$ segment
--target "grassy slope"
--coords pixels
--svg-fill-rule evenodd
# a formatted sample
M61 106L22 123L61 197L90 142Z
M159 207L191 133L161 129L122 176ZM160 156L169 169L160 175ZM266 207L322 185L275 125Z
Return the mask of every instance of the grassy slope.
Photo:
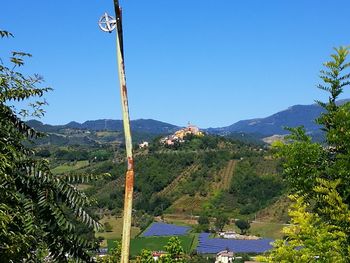
M257 213L257 219L260 221L272 222L281 223L285 223L289 222L288 209L291 203L291 202L288 197L284 195L280 197L277 201Z
M69 162L58 166L53 169L52 168L52 173L55 174L63 174L69 172L71 172L78 169L85 167L89 165L89 161L85 160L80 161L74 162Z
M251 227L249 231L250 234L262 237L275 239L284 237L283 236L283 234L281 231L284 226L285 228L285 225L284 224L268 222L253 222L252 224L251 222Z
M122 234L122 230L123 222L122 218L117 218L113 216L104 216L100 221L100 222L102 225L106 222L108 222L110 223L112 227L112 231L110 232L102 232L96 233L96 236L100 236L105 238L107 240L117 240L121 239ZM131 236L132 238L136 236L140 233L140 229L137 227L132 227L131 230ZM105 246L107 245L105 244L104 244Z

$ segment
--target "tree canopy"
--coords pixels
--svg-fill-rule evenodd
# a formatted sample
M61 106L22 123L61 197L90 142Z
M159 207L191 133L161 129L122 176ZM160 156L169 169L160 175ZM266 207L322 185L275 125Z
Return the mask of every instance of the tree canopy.
M183 263L187 261L185 257L184 251L180 241L178 237L174 236L169 239L168 243L163 247L166 252L167 253L161 256L160 256L157 262L164 263L170 263L174 262ZM142 250L141 255L137 257L136 262L143 263L149 263L154 262L153 256L151 251L147 250L143 249L145 250Z
M317 102L325 111L317 120L325 133L325 142L321 144L312 142L310 138L301 127L290 129L292 133L287 144L279 143L275 145L279 156L284 160L284 176L288 184L291 194L291 198L294 202L290 209L291 225L283 229L286 239L276 241L270 254L259 259L264 262L349 262L350 256L350 216L349 212L350 194L350 102L339 102L339 97L343 92L344 88L350 86L350 62L346 61L350 52L349 48L341 47L335 49L335 53L331 55L331 60L324 63L325 70L321 70L321 78L323 82L318 88L329 93L328 103Z
M27 76L19 71L24 64L24 59L32 55L22 52L13 52L8 60L0 58L0 194L0 262L39 262L48 256L52 261L65 262L72 258L78 261L89 262L93 261L90 251L96 248L96 243L78 235L76 231L76 225L82 223L92 230L100 226L84 209L92 203L84 193L78 190L74 184L91 180L95 176L56 176L51 173L48 162L35 156L33 152L25 146L30 139L36 138L42 135L27 125L21 118L30 114L41 117L44 113L42 106L46 104L45 100L39 100L51 88L41 87L43 80L39 75ZM29 101L30 110L18 110L13 106L15 102L22 102ZM14 37L11 33L4 31L0 31L0 37Z

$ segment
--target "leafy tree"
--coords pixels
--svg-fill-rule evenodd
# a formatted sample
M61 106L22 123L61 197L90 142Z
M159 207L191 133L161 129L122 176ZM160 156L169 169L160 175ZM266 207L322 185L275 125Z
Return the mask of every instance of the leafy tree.
M329 92L329 98L328 103L317 102L325 111L317 121L325 132L326 141L324 145L317 143L312 143L310 137L306 135L302 127L290 129L292 133L289 139L291 143L285 144L277 145L278 154L284 161L284 176L292 193L297 193L301 195L312 195L313 190L317 183L317 178L322 178L332 180L341 178L343 182L339 187L344 186L343 193L345 198L349 197L350 185L350 172L348 162L350 155L350 141L348 133L350 129L350 106L348 101L341 105L337 103L337 99L343 91L344 87L350 85L350 72L349 74L350 63L345 61L349 54L349 49L341 47L334 50L337 52L331 56L332 60L328 62L324 63L326 70L321 70L321 78L325 84L317 86L321 89Z
M116 241L115 242L115 248L113 248L111 252L107 255L102 257L98 257L97 259L97 263L116 263L120 262L121 256L121 243Z
M209 217L207 215L203 215L203 214L199 216L197 222L198 220L198 224L202 225L206 225L204 224L208 225L210 223L209 221Z
M251 214L265 207L279 196L280 196L284 189L284 185L280 176L272 174L257 174L256 169L258 165L267 165L263 158L247 158L239 162L236 167L234 173L234 178L231 182L231 185L229 191L234 197L235 202L240 209L240 214Z
M169 239L168 243L164 246L164 250L168 253L165 255L160 257L158 261L156 262L163 263L173 263L175 262L182 263L186 262L185 254L180 242L179 238L174 236ZM137 262L143 263L154 262L152 255L152 252L148 250L142 250L141 255L137 257Z
M105 222L104 224L104 228L106 232L112 232L113 231L113 227L112 226L109 222Z
M38 156L45 158L50 157L51 154L49 150L47 149L43 149L39 150L36 154Z
M350 85L350 63L346 60L350 52L348 48L341 47L335 49L336 53L331 55L332 60L324 64L326 69L321 71L321 78L324 84L318 86L329 93L328 103L317 102L326 110L317 121L322 126L326 136L324 145L313 143L302 128L291 129L292 134L289 138L289 143L276 145L279 156L284 159L284 175L293 194L291 198L294 202L290 211L292 225L284 229L286 240L275 241L274 248L269 255L259 260L267 262L349 262L350 256L350 216L349 212L350 192L350 103L339 104L337 100L345 87Z
M288 129L293 133L287 138L294 142L290 144L282 144L281 142L277 142L273 145L277 151L277 156L283 159L283 175L287 183L289 189L292 193L305 194L309 195L313 192L312 190L315 185L316 178L321 176L322 170L324 170L327 164L325 161L326 153L323 148L323 146L318 143L313 143L310 137L306 136L302 127Z
M153 256L151 251L145 249L144 248L141 252L140 256L137 257L136 262L141 263L154 263L154 261Z
M206 214L202 214L198 217L197 222L198 220L198 226L196 230L198 232L203 232L201 231L207 232L209 231L209 227L210 223L209 218Z
M54 176L50 171L47 161L36 158L32 152L23 145L24 141L41 135L23 122L20 116L26 116L30 114L41 117L44 113L42 107L46 101L38 101L30 104L33 110L32 114L27 110L16 111L15 107L8 105L15 101L21 101L41 97L51 89L38 87L42 82L40 75L26 76L17 70L24 65L24 58L32 55L22 52L12 52L10 59L10 65L6 66L3 59L0 59L0 175L0 191L1 195L0 204L0 262L36 262L41 260L49 251L52 261L66 262L70 257L80 261L89 262L93 261L89 251L95 248L97 244L77 235L75 231L75 223L82 222L91 229L100 227L98 223L85 211L84 207L89 206L92 202L72 184L92 180L93 176L80 177L76 176ZM6 31L0 31L0 37L10 37L13 35Z
M175 236L170 238L166 246L164 247L167 252L168 252L169 258L175 261L179 262L183 258L184 252L184 251L181 245L181 242L178 237ZM171 260L170 262L172 262Z
M229 223L229 221L228 217L224 214L220 213L216 218L215 223L215 227L218 231L222 231L225 225Z
M319 211L323 214L307 211L311 204L306 201L304 197L294 195L290 197L294 202L291 208L290 215L292 219L291 225L283 229L283 233L288 237L287 240L277 240L274 244L274 248L268 256L259 258L262 262L299 262L303 263L316 262L349 262L349 257L350 247L348 239L350 232L350 212L348 206L344 203L337 190L340 180L332 182L326 180L318 179L319 186L315 187L316 200L322 204L323 208ZM328 217L329 221L324 220L324 216Z
M250 227L250 223L246 220L239 220L241 219L235 221L235 225L241 230L241 234L246 234L247 231Z

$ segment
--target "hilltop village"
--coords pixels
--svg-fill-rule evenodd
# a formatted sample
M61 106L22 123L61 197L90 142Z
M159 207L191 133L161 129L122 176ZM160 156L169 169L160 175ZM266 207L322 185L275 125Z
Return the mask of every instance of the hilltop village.
M171 146L175 146L173 145L184 143L186 138L186 136L196 136L201 137L205 135L205 133L201 131L198 127L194 125L189 123L188 126L174 132L174 133L161 138L159 141L162 145ZM147 141L143 141L143 142L139 144L139 148L141 149L149 147L150 143Z
M188 126L177 131L173 134L165 137L160 140L160 142L166 145L170 146L175 144L176 143L182 143L185 141L184 138L189 135L200 136L204 136L204 132L200 131L198 127L189 123Z

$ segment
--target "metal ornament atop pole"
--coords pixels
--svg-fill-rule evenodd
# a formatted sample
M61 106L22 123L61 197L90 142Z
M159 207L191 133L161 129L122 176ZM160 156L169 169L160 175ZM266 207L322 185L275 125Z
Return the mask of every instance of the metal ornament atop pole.
M126 81L125 73L123 41L122 18L122 12L118 0L113 0L114 2L116 19L106 13L100 18L99 23L101 30L111 33L116 27L117 31L117 57L119 76L121 99L122 105L123 123L124 129L127 160L127 169L125 181L125 189L124 208L123 225L122 244L121 259L121 263L127 263L129 260L131 222L134 178L134 165L132 151L132 142L130 126L130 122L128 104Z

